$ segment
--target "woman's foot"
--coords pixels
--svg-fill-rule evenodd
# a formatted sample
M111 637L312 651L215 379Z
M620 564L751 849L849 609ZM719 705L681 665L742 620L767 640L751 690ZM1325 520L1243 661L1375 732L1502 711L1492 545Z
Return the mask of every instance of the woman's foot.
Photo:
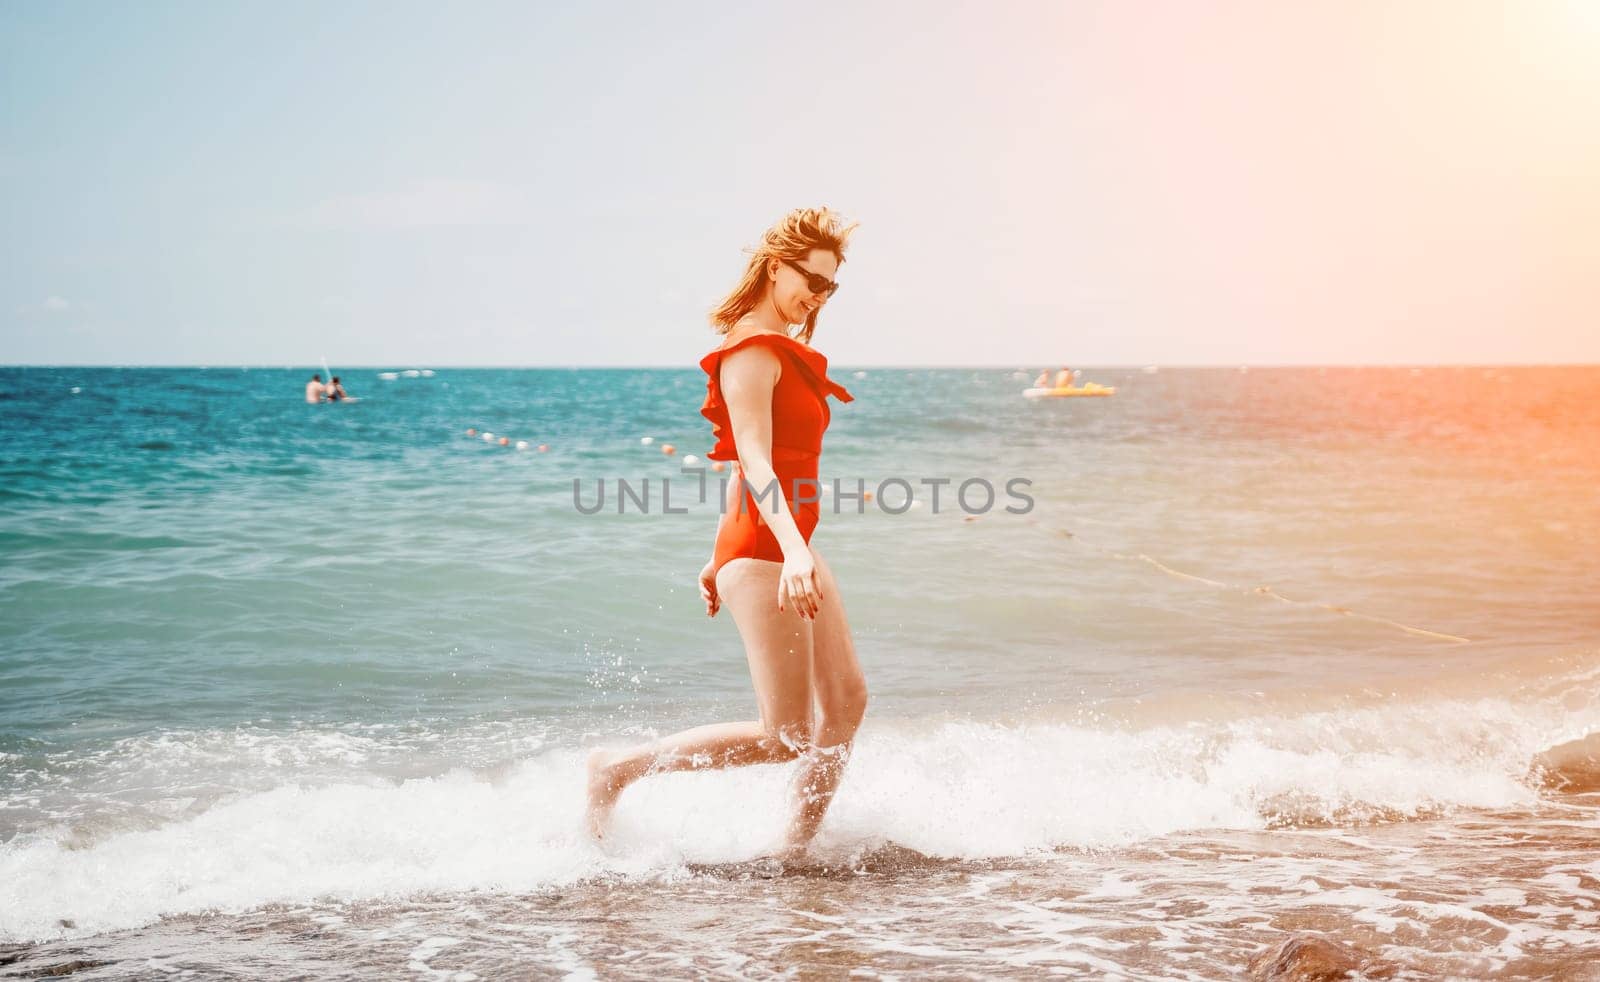
M805 869L812 865L808 860L809 854L807 845L795 845L791 844L761 855L743 865L744 874L764 878L779 878Z
M603 839L612 809L625 785L619 780L614 767L616 754L602 750L596 750L587 757L587 803L585 819L589 833L594 839Z

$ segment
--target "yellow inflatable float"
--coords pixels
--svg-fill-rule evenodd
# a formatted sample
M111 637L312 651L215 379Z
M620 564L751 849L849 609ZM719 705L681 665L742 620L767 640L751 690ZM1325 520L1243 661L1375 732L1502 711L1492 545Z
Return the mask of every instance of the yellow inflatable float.
M1026 398L1032 399L1045 398L1068 397L1111 396L1117 389L1113 386L1105 386L1090 382L1078 387L1066 387L1044 388L1036 387L1025 389L1022 394Z

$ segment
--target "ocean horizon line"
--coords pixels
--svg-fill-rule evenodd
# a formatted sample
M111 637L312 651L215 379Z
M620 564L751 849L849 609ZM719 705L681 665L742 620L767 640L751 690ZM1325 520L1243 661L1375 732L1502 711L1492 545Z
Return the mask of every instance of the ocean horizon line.
M1420 368L1443 369L1498 368L1599 368L1600 362L1308 362L1184 362L1103 363L1076 361L1077 367L1096 370L1192 369L1251 370L1318 368ZM340 371L440 370L499 371L509 370L592 371L683 370L694 367L692 363L588 364L461 364L426 362L394 362L379 364L341 365ZM160 363L52 363L0 362L0 368L55 369L216 370L220 369L271 370L321 369L320 361L295 364L262 363L184 364ZM832 361L833 368L859 370L1030 370L1033 366L1061 364L1060 360L1042 359L1024 363L864 363Z

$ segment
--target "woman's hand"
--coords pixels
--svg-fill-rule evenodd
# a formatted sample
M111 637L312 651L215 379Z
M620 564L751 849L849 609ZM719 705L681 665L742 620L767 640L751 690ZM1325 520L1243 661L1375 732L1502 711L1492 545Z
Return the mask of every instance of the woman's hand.
M715 578L715 560L709 560L698 576L700 593L707 606L707 617L714 617L720 607L720 598L717 592Z
M787 602L792 604L797 614L806 619L814 619L820 607L821 594L813 557L808 548L785 558L781 572L778 593L778 608L782 612Z

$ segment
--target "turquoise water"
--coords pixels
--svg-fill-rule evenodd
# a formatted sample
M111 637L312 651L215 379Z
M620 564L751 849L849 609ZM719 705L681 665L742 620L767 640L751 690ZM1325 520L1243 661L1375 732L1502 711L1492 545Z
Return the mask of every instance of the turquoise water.
M754 856L779 824L782 775L751 772L664 778L623 798L621 857L599 855L575 833L580 751L693 723L754 715L742 651L729 619L706 620L694 585L717 520L682 459L709 446L698 370L340 370L354 404L304 405L305 369L0 368L0 871L0 938L29 943L93 936L217 909L248 918L268 904L413 903L418 896L522 896L612 876L643 884L633 902L659 912L671 871ZM837 572L873 697L855 765L819 843L870 865L886 848L955 863L1031 863L1066 850L1123 850L1083 874L1096 884L1162 875L1131 856L1185 835L1429 827L1505 813L1519 829L1555 805L1527 770L1537 753L1599 730L1600 370L1588 368L1097 369L1086 377L1119 388L1109 399L1022 400L1036 369L835 369L857 401L836 407L823 458L824 478L908 481L916 505L902 514L825 502L815 544ZM1495 971L1582 926L1532 914L1512 940L1468 949ZM950 497L970 477L1001 489L996 507L970 515ZM1451 947L1436 927L1393 947L1422 965ZM653 487L652 513L615 513L616 480ZM609 509L587 516L574 507L574 485L610 484ZM1503 841L1441 859L1500 869ZM1033 506L1007 514L1005 482L1022 478ZM489 844L509 837L537 844L509 865ZM1403 917L1365 892L1348 909ZM938 897L945 887L914 880L895 895ZM90 871L111 869L124 888L107 897ZM1558 907L1600 886L1580 876ZM660 512L662 480L686 515ZM581 945L574 956L601 971L609 962ZM936 510L925 480L949 478ZM369 819L401 820L374 841Z

